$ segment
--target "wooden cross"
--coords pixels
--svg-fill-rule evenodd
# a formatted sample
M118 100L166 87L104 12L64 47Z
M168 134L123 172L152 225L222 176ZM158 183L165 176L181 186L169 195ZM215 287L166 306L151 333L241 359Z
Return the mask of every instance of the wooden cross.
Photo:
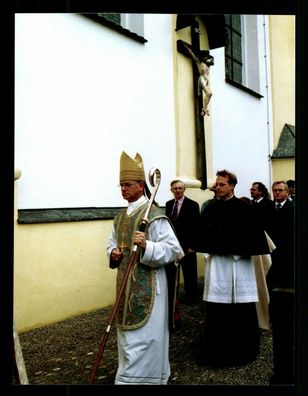
M194 93L195 126L196 139L197 173L197 179L201 181L201 189L207 189L206 151L205 146L204 115L201 115L204 104L202 95L197 94L199 90L198 85L200 74L197 63L193 62L193 69ZM209 53L209 51L200 49L200 30L198 21L192 19L191 28L191 45L181 40L177 40L177 50L184 55L192 58L192 55L189 48L199 60L209 66L214 65L214 58Z

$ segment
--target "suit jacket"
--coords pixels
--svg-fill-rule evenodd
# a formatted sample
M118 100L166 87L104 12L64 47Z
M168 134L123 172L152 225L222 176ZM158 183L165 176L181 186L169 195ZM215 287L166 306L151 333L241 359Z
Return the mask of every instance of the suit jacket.
M260 224L265 231L269 234L275 210L275 202L268 198L263 198L261 201L256 203L251 200L251 205L254 212L255 218Z
M185 253L188 248L194 248L196 245L197 236L200 213L199 204L195 201L185 196L181 209L178 215L177 222L175 226L175 230L180 243ZM175 198L166 202L166 214L171 220L171 216L175 200Z
M294 238L294 202L287 199L283 206L279 210L275 210L271 220L271 226L269 231L269 235L276 246L276 248L272 253L272 266L268 275L272 287L281 287L294 288L294 247L295 243Z
M273 211L271 219L271 223L269 235L273 240L277 247L289 249L294 241L294 202L287 199L283 206L278 211L276 210Z

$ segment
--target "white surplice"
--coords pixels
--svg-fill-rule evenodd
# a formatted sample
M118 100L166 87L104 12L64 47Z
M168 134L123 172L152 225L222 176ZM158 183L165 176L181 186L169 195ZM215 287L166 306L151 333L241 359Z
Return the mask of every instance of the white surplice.
M221 303L233 303L258 302L258 293L254 265L251 257L244 257L228 255L211 255L205 254L204 256L206 260L205 267L203 300L205 301Z

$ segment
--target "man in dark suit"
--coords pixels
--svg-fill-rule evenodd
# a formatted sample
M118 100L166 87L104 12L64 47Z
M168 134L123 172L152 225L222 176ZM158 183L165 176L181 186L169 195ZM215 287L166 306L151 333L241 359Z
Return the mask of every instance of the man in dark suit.
M295 263L294 254L294 202L289 199L289 191L287 183L283 181L273 182L272 189L275 206L274 213L269 234L277 248L271 253L272 263L271 267L267 275L267 282L270 298L269 310L272 326L273 354L273 375L270 379L270 383L275 384L287 384L294 383L295 376L294 371L294 350L295 344L294 321L294 289L295 285L294 278Z
M197 233L197 229L199 222L200 211L198 203L189 198L184 195L186 187L184 183L180 180L173 180L170 185L174 197L175 198L166 202L166 214L170 219L173 224L180 243L185 254L184 258L179 262L182 269L184 282L185 300L183 301L187 304L192 304L196 302L197 296L198 281L197 270L197 256L193 246L196 246Z
M288 185L283 181L278 181L273 183L272 187L275 209L272 216L269 230L269 234L277 248L272 253L272 264L267 277L267 281L270 294L274 288L294 288L294 202L288 199L289 194Z
M252 198L250 202L252 206L256 221L260 222L263 229L268 232L273 214L274 210L274 203L271 199L267 187L262 183L257 181L252 183L252 185L250 189L250 193Z

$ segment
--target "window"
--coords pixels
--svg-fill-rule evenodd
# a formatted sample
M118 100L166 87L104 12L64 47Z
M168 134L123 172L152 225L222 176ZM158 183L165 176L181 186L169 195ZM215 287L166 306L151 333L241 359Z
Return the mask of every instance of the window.
M133 14L111 13L99 13L95 19L100 22L123 33L128 35L133 38L137 39L142 42L148 41L144 39L144 21L143 14Z
M225 63L226 77L227 81L235 82L242 85L242 44L241 23L241 19L240 15L225 15L226 40L225 53Z
M121 26L139 35L140 36L144 37L144 23L143 14L120 14L121 20Z
M257 15L241 15L229 14L225 16L225 32L226 36L225 53L225 69L226 81L255 95L261 98L260 91L259 58L258 29L258 23Z

